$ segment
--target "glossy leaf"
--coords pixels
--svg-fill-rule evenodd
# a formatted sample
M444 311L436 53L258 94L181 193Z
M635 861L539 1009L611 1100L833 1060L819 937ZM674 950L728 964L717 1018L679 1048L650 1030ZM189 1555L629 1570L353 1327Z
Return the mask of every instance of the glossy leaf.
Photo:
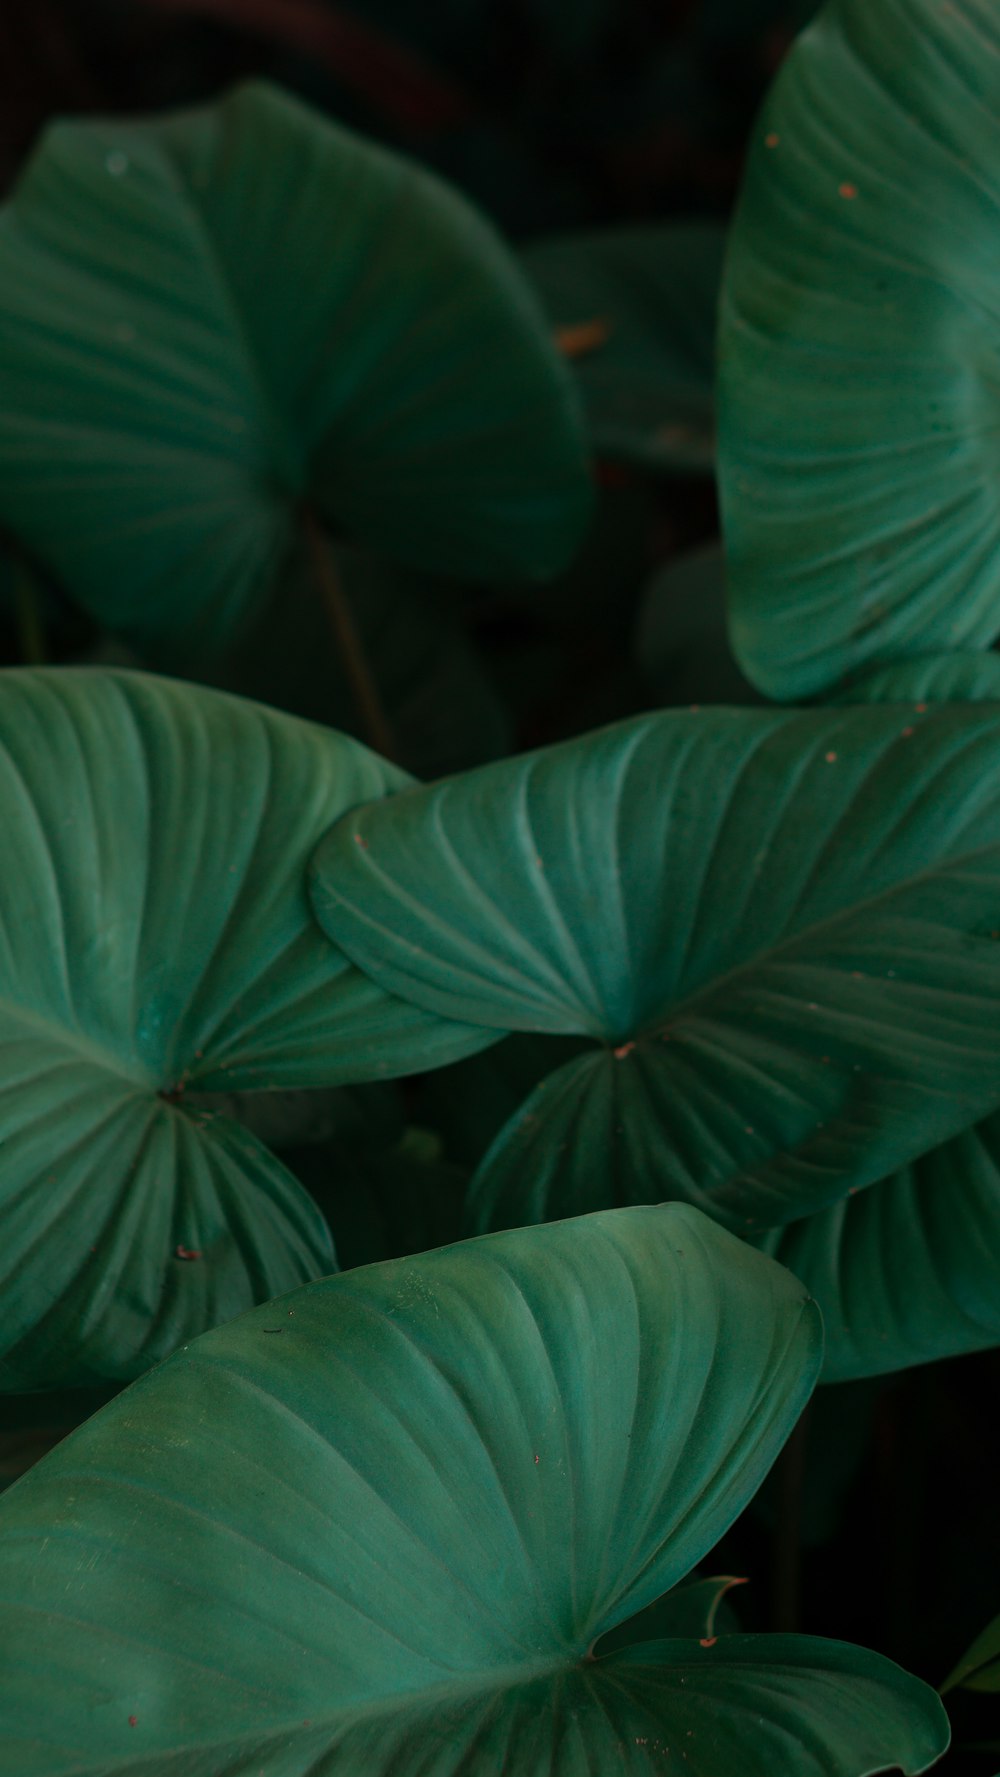
M837 1381L880 1373L1000 1345L1000 1117L994 1115L862 1192L849 1196L804 1220L770 1232L760 1244L801 1278L822 1308L827 1336L824 1380Z
M101 623L173 659L216 647L265 599L290 551L304 504L311 504L334 531L372 542L396 559L475 578L544 577L563 565L581 534L590 500L574 391L529 288L500 240L463 200L429 174L325 120L277 88L241 87L214 107L143 122L95 121L50 127L0 219L0 378L0 517Z
M566 330L594 450L600 457L639 464L654 471L712 471L715 453L713 395L717 298L722 269L724 230L713 224L676 223L625 227L555 237L530 245L521 260L536 286L554 327ZM579 348L572 345L575 328L581 328Z
M0 1184L0 1389L39 1388L131 1377L193 1334L335 1265L323 1218L292 1177L248 1130L195 1104L186 1112L184 1093L328 1085L409 1071L481 1046L482 1033L441 1024L379 990L324 939L311 918L303 880L307 858L332 816L409 780L353 741L239 700L142 675L58 670L0 676L0 816L11 861L0 883L0 1050L5 1061L0 1126L4 1162Z
M750 678L770 695L791 699L821 692L867 667L947 649L985 646L1000 633L1000 519L992 443L997 421L995 309L1000 288L1000 15L986 0L831 0L786 60L758 125L728 253L720 329L720 459L734 647Z
M648 1644L602 1661L586 1659L594 1639L683 1575L739 1511L778 1449L810 1391L820 1357L819 1319L795 1280L689 1210L654 1207L513 1234L329 1278L209 1334L128 1391L7 1494L0 1508L0 1703L9 1753L23 1777L97 1777L97 1772L242 1774L550 1772L569 1777L610 1768L648 1772L651 1748L683 1740L695 1772L773 1772L776 1750L812 1777L926 1766L948 1740L938 1697L878 1656L821 1641L736 1638L706 1649L693 1640Z
M996 1004L1000 974L1000 710L945 706L909 719L896 707L798 713L714 711L646 717L359 810L331 830L313 861L313 900L326 931L384 987L444 1016L486 1026L586 1035L598 1046L541 1085L516 1124L497 1139L477 1184L474 1229L619 1202L685 1197L741 1228L798 1219L970 1126L998 1103Z

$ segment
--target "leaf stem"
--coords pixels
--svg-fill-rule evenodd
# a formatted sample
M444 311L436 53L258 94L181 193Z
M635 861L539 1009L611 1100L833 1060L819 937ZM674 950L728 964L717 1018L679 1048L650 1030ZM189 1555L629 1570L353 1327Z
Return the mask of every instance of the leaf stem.
M360 635L340 578L328 536L317 514L308 506L303 517L313 574L323 600L333 637L344 666L368 743L386 759L395 760L395 742Z

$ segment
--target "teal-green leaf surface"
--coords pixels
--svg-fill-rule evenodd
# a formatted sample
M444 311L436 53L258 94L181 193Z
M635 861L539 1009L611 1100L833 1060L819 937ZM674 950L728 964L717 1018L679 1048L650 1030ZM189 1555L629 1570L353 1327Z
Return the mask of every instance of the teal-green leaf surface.
M1000 512L995 473L1000 255L1000 14L987 0L831 0L788 56L758 123L729 248L721 304L719 386L719 451L734 647L750 678L771 696L791 698L821 693L862 669L940 650L985 647L1000 633Z
M596 1638L683 1576L725 1528L761 1479L809 1395L820 1359L820 1320L795 1279L688 1209L649 1207L494 1237L315 1283L205 1336L127 1391L9 1491L0 1505L0 1703L7 1754L21 1777L189 1776L472 1777L649 1773L681 1742L698 1777L795 1770L809 1777L856 1777L892 1766L922 1771L947 1744L947 1722L936 1694L874 1654L812 1639L728 1637L704 1649L694 1637L588 1659Z
M839 694L837 701L846 704L869 702L923 704L929 702L1000 702L1000 655L993 651L981 652L958 651L915 658L878 669L852 684Z
M809 712L715 710L644 717L360 810L332 829L314 859L313 902L330 936L383 986L440 1015L488 1027L580 1034L596 1045L539 1086L513 1131L502 1132L483 1169L499 1164L504 1141L519 1144L499 1187L478 1182L474 1228L527 1221L526 1198L557 1216L579 1201L585 1175L588 1207L683 1196L741 1228L791 1221L877 1179L987 1115L999 1103L1000 709L946 705L918 714L892 706Z
M634 463L655 472L713 471L715 457L714 384L717 301L723 261L724 231L715 224L681 223L622 227L555 237L532 244L522 252L522 263L537 288L553 325L572 334L581 328L581 349L572 358L595 452L603 458ZM592 344L587 344L587 329L593 327Z
M483 1032L443 1023L384 993L326 941L311 916L303 878L308 857L331 818L352 805L398 788L410 780L353 740L221 694L135 674L51 669L0 674L0 812L9 862L0 882L0 1050L2 1054L0 1214L0 1389L49 1388L132 1376L195 1333L335 1265L323 1218L294 1179L247 1129L183 1101L185 1093L329 1085L419 1069L481 1047Z
M331 123L276 88L244 86L213 107L142 122L92 121L50 127L0 218L0 518L98 620L165 659L183 659L221 644L275 586L308 502L332 528L427 569L477 578L545 577L565 564L585 526L590 495L576 394L532 291L502 242L461 197L419 168Z
M826 1338L824 1380L833 1382L881 1373L1000 1345L1000 1117L993 1115L869 1188L851 1195L807 1218L768 1232L760 1244L802 1279L823 1310Z

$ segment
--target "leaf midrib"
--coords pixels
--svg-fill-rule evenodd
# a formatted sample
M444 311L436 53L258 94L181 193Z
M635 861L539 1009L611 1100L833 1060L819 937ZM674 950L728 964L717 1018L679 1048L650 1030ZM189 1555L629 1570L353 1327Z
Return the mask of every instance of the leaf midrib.
M716 974L682 999L669 1001L664 1008L627 1034L635 1041L658 1036L667 1025L688 1015L740 977L748 975L778 959L798 945L813 939L839 924L869 913L880 905L915 888L920 884L965 868L977 859L993 854L1000 860L1000 840L955 855L946 864L929 867L885 888L873 895L854 901L849 905L763 946L749 957Z

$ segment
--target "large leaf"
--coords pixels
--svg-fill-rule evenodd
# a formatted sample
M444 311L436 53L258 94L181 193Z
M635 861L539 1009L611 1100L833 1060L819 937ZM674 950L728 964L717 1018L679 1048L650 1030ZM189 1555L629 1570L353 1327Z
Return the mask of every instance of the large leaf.
M765 1472L810 1391L820 1357L819 1317L790 1276L688 1210L652 1208L517 1232L313 1284L198 1341L122 1396L8 1493L0 1508L0 1702L8 1755L22 1777L187 1773L193 1777L415 1774L648 1772L681 1743L694 1773L769 1773L788 1761L809 1777L927 1766L948 1738L936 1695L877 1656L820 1641L735 1637L703 1649L693 1637L590 1660L595 1639L680 1578L727 1525Z
M713 394L717 297L722 270L724 230L712 224L679 223L628 227L561 236L533 244L522 253L523 264L538 289L553 324L563 332L578 379L594 449L602 457L633 462L656 471L713 471L715 452Z
M590 503L574 391L527 284L498 238L465 202L427 173L329 123L280 91L250 85L211 108L148 121L61 124L49 130L0 220L0 517L104 624L177 659L218 642L263 599L288 553L306 503L334 529L370 541L397 559L478 578L542 577L563 565L579 536Z
M847 1197L807 1219L769 1232L761 1244L802 1279L822 1308L827 1335L824 1381L836 1381L869 1375L1000 1345L1000 1119L994 1115L864 1191Z
M945 706L917 714L889 706L803 713L719 711L648 716L357 811L328 834L314 860L314 903L327 932L380 983L431 1011L487 1027L583 1034L596 1045L541 1084L516 1123L498 1138L479 1181L472 1226L507 1225L617 1203L683 1196L741 1228L793 1220L884 1174L973 1123L998 1104L1000 929L1000 709Z
M944 649L984 646L1000 633L1000 507L995 486L993 439L997 423L995 314L1000 293L1000 13L986 0L831 0L790 54L760 120L731 240L720 312L720 460L735 649L752 680L779 698L813 694L868 665Z
M84 671L9 672L0 677L0 817L8 858L0 886L0 1050L2 1054L0 1213L0 1388L47 1387L132 1376L193 1334L334 1265L323 1219L296 1182L248 1130L184 1100L184 1093L328 1085L424 1068L480 1046L483 1033L446 1025L387 995L326 942L311 917L304 885L305 861L332 817L409 781L354 741L220 694L136 675Z

